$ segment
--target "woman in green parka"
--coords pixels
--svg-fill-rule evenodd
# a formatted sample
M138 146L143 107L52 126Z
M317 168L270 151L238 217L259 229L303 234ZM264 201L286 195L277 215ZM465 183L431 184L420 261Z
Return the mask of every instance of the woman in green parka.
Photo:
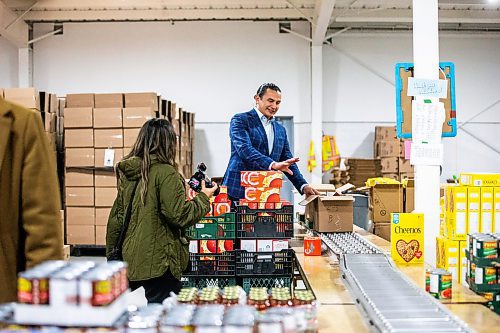
M178 293L181 287L180 279L183 271L187 268L189 256L188 241L185 236L185 229L193 225L210 211L209 199L218 187L206 188L203 182L201 192L193 200L187 201L185 182L175 163L177 135L169 121L162 119L151 119L144 124L130 153L117 165L118 185L118 193L108 220L106 240L106 248L108 257L118 239L128 204L132 202L132 207L128 229L124 240L122 252L124 261L128 263L129 286L133 290L143 286L148 303L161 303L171 292ZM137 189L131 201L131 196L137 182Z

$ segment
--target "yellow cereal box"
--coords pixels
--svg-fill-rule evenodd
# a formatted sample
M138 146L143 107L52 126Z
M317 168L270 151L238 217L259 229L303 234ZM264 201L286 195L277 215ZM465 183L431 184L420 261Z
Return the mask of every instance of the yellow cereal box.
M391 255L394 262L408 264L419 264L424 263L424 215L415 213L391 213Z
M466 241L459 241L459 269L458 282L461 284L465 284L466 280L467 270L467 262L466 249L468 249L468 242Z
M481 187L471 187L468 189L467 218L467 234L471 234L480 232L481 228L481 217L480 213L481 197Z
M495 187L494 190L494 197L493 214L494 218L493 219L493 231L496 233L500 233L500 187Z
M459 256L460 256L459 249L459 241L455 241L447 239L443 237L438 236L436 239L436 264L437 268L441 268L445 269L452 274L452 279L459 281L459 269L460 265Z
M468 187L462 186L449 186L446 188L445 201L445 206L446 210L445 215L445 237L454 240L465 240L467 233L467 201Z
M500 173L495 174L477 173L460 173L460 184L466 186L500 186Z
M493 200L494 192L494 187L481 187L481 210L480 214L481 218L480 227L480 233L489 233L493 232L493 210L494 198Z

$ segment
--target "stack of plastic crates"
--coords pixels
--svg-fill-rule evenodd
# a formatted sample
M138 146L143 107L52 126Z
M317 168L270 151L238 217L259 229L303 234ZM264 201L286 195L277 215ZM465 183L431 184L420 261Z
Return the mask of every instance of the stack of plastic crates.
M235 238L235 213L226 213L221 215L213 217L205 217L195 225L187 229L186 235L191 239L190 244L190 266L183 276L182 280L183 286L201 288L208 286L217 286L222 288L228 285L236 285L235 272L235 253L233 249Z
M257 247L255 251L250 251L242 249L235 251L236 268L236 275L245 291L248 291L252 287L265 287L269 288L278 287L291 287L293 268L293 250L288 248L288 243L286 248L276 251L263 251ZM268 240L287 240L293 237L293 206L289 204L276 203L272 205L267 205L257 204L257 208L243 204L236 205L236 236L241 248L246 248L240 244L247 241L252 242L254 239L257 245L259 241ZM274 207L270 209L269 206Z

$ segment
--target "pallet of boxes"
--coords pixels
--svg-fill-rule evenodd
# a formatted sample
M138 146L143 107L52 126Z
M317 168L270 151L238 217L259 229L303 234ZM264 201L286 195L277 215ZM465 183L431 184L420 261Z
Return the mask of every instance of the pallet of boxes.
M374 157L380 161L382 177L395 179L396 180L401 180L407 178L414 178L414 169L410 162L410 160L405 158L405 141L397 138L396 126L375 126Z
M500 174L461 173L460 178L460 184L447 184L442 186L441 193L441 209L442 215L440 233L436 241L436 257L437 267L445 269L452 273L453 278L462 284L468 285L471 289L489 300L491 308L498 313L500 312L500 285L499 280L500 274L499 255L500 229Z
M44 127L44 131L49 145L51 149L55 164L57 161L57 143L58 139L57 132L57 125L59 121L59 103L56 95L51 93L43 92L39 92L34 88L8 88L4 89L0 88L0 95L6 100L22 106L29 109L36 111L40 116ZM69 245L64 245L63 250L65 260L69 258ZM61 214L61 222L64 238L64 214Z
M370 186L369 199L370 220L373 222L373 233L376 235L389 241L391 240L391 213L411 213L414 209L414 180L404 180L401 182L391 179L383 178L375 178L367 180L367 186Z
M158 98L156 93L135 93L125 94L118 93L114 94L67 94L64 112L65 181L66 237L68 244L80 246L104 246L106 242L106 227L109 214L117 193L117 180L114 170L114 165L126 155L135 141L141 127L145 121L157 116L158 108Z

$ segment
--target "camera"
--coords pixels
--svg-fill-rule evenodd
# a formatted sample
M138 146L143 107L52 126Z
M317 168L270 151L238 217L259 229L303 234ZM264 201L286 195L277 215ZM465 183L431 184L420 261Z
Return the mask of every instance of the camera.
M211 179L206 175L206 171L207 169L206 165L202 162L197 166L197 171L191 177L188 182L188 185L196 192L200 192L202 188L202 180L206 181L205 182L205 185L208 189L213 187ZM215 191L214 196L218 195L220 191L220 189L217 184L214 186L217 186L217 190Z

